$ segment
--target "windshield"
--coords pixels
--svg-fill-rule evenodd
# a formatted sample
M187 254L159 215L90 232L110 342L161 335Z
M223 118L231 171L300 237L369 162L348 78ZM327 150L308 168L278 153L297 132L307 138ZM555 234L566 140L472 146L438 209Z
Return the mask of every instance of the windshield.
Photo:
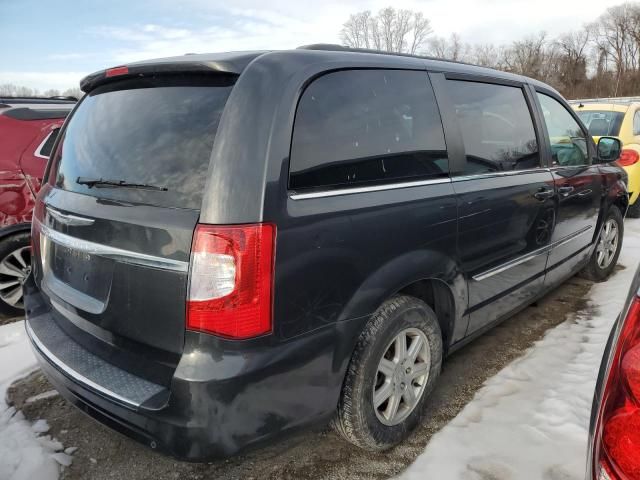
M624 115L624 112L608 111L604 110L600 111L591 110L589 111L578 111L576 112L581 120L587 127L591 136L618 136Z
M178 77L127 80L100 87L86 96L73 114L57 150L54 163L57 167L53 183L60 188L97 197L165 206L196 209L200 208L210 157L219 120L233 83L233 77ZM101 188L92 188L92 181L106 181ZM158 188L135 188L136 185ZM129 184L132 188L123 188L123 184Z

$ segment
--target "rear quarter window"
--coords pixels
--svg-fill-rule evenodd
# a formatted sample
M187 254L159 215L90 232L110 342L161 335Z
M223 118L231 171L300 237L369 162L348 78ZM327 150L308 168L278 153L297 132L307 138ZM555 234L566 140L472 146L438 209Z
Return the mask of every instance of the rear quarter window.
M70 119L55 155L54 165L57 166L53 183L59 188L98 197L163 206L194 209L200 209L211 154L219 121L235 78L227 76L199 77L193 75L160 78L125 80L100 87L86 95ZM141 188L101 187L81 184L83 180L102 180L150 185L161 189L155 190Z
M60 130L60 128L54 128L49 134L38 148L36 152L36 156L43 158L48 158L51 154L52 149Z
M297 109L292 138L289 187L295 190L319 188L326 189L350 186L391 183L406 180L437 178L448 176L448 162L443 130L434 95L426 73L417 71L385 70L353 70L329 73L315 80L303 93Z

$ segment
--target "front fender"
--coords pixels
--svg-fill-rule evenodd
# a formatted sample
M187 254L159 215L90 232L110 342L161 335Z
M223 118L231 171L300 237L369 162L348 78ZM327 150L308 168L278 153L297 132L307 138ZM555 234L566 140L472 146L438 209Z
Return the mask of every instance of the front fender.
M624 170L620 167L613 165L604 165L600 167L602 178L603 193L602 204L596 228L594 234L594 243L599 236L604 219L612 205L618 206L621 210L623 217L625 216L629 206L629 194L623 178L624 174Z
M35 202L33 193L26 178L21 174L13 172L0 172L0 232L10 226L30 223Z

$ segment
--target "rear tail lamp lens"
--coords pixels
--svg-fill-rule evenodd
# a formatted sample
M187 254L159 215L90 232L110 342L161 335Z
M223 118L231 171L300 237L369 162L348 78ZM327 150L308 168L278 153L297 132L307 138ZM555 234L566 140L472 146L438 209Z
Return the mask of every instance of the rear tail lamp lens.
M275 245L275 226L268 224L258 224L231 226L217 226L200 224L196 228L193 241L189 281L189 292L187 304L187 328L234 339L246 339L266 334L272 331L272 298L273 268Z
M630 166L636 163L640 160L640 156L638 152L634 150L630 149L622 149L618 163L622 166Z
M594 451L594 480L640 480L640 297L635 296L620 331L602 398L594 440L593 453Z

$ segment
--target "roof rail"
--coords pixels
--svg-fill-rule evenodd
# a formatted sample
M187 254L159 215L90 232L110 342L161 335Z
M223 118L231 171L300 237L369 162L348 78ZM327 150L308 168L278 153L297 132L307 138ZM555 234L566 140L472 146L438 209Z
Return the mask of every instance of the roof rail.
M640 104L640 97L607 97L603 98L577 99L568 101L569 104L576 104L581 105L597 103L610 103L617 104L628 105L632 103L639 102Z
M9 104L68 104L75 103L78 101L75 97L67 96L44 97L24 96L0 96L0 103Z
M405 53L393 52L371 49L349 47L337 44L328 44L320 43L318 44L313 44L300 46L296 49L309 50L334 51L375 54L383 55L407 57L421 59L447 62L451 63L467 65L474 65L469 63L465 62L441 58L431 56L427 56Z
M74 96L66 95L68 96L59 95L61 96L53 96L49 97L50 99L59 100L75 101L75 102L79 101L77 100L79 99Z

